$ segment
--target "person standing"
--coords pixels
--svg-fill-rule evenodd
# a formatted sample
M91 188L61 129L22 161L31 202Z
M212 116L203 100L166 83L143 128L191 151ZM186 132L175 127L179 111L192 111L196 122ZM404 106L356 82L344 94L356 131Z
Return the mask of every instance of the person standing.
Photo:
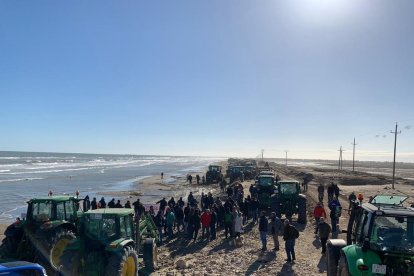
M256 224L258 219L258 212L259 206L259 202L255 196L251 201L250 206L252 209L253 223Z
M299 233L297 229L292 225L288 219L287 218L284 222L284 231L283 238L285 241L285 249L287 256L287 257L286 261L289 262L294 263L295 259L295 249L294 251L295 244L295 240L299 237Z
M205 185L206 184L205 177L203 174L202 179L202 184Z
M108 204L108 208L115 208L115 200L113 197L112 199Z
M334 195L336 198L339 198L340 189L339 189L338 185L334 183L333 185L333 189Z
M211 213L210 230L210 240L212 240L216 239L216 231L217 215L216 210L217 208L215 204L213 204L213 208L211 209Z
M315 227L315 234L319 233L318 232L318 227L320 219L321 217L326 218L326 213L324 208L320 202L319 201L314 209Z
M129 200L128 199L124 206L124 208L131 208L131 204Z
M225 237L227 240L228 236L229 234L231 238L232 236L232 228L233 220L232 213L231 213L229 208L226 208L225 211L224 215L224 219Z
M91 202L91 209L93 210L97 209L97 203L96 198L95 196Z
M328 184L327 190L328 200L328 204L332 201L334 193L334 186L333 188L334 183L332 182L329 186Z
M341 212L342 207L341 207L340 203L335 196L332 201L331 201L329 205L331 222L332 228L332 233L336 233L337 231L337 226L338 222Z
M351 205L354 200L355 202L357 198L354 192L352 192L349 196L348 198L349 202L348 214L350 214L351 206Z
M100 204L100 208L106 208L106 203L104 198L103 196L99 202Z
M176 226L177 232L180 232L180 226L182 226L183 231L185 227L184 222L184 213L183 209L180 205L176 204L174 211L176 222Z
M242 218L240 212L236 212L236 215L234 219L235 231L235 237L240 237L242 232L243 232L243 227Z
M202 214L200 218L201 223L202 227L202 239L204 239L206 233L206 238L208 239L210 234L209 232L210 228L211 218L210 210L209 209L205 209Z
M121 204L120 200L118 200L114 207L115 208L123 208L122 204Z
M163 199L155 203L158 204L159 204L159 211L160 209L163 213L168 204L165 198L165 196ZM135 210L136 208L135 209L136 204L135 206L136 201L134 204L133 202L134 208ZM139 199L137 199L137 203L138 201L139 203Z
M322 254L325 254L327 241L332 230L329 224L325 222L325 220L322 216L318 225L319 231L319 236L322 247Z
M91 203L90 205L90 200L88 195L87 194L83 202L83 208L84 212L88 211L90 209Z
M196 181L198 186L200 183L200 177L197 173L196 177Z
M281 220L277 217L275 212L272 212L271 215L271 231L274 243L274 251L279 251L280 244L279 243L279 234L282 228L282 224Z
M192 217L192 229L194 233L194 237L193 238L194 242L196 241L200 227L200 216L199 209L196 209Z
M324 194L325 189L323 184L321 182L318 186L317 191L318 189L318 196L319 202L323 203L321 202L323 202Z
M267 250L267 237L268 225L268 221L265 215L265 213L266 212L262 211L260 216L259 223L259 227L260 239L262 243L262 249L261 249L263 252Z
M158 230L160 243L162 243L163 237L164 218L164 217L161 210L160 209L154 219L154 222Z
M167 208L166 223L168 231L168 236L171 240L173 237L173 229L175 218L174 212L169 208Z

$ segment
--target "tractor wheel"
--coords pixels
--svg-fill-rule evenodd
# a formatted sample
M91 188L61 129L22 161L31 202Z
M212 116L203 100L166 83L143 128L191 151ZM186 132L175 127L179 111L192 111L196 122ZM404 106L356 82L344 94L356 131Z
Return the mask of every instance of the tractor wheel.
M106 276L138 276L138 256L135 250L129 246L125 246L121 253L114 253L110 255L105 271Z
M50 263L52 267L56 269L59 267L60 259L61 256L64 251L70 242L76 238L73 232L69 230L63 228L59 228L54 231L54 235L50 238L49 243L49 250L50 248L49 257Z
M158 252L156 242L155 244L155 239L151 238L147 238L149 239L146 239L143 245L143 256L145 267L146 269L150 271L154 271L157 267Z
M339 260L338 264L338 268L337 275L340 276L350 276L349 269L348 271L348 266L346 261L345 256L342 255Z
M302 224L306 224L307 220L307 209L306 211L307 205L307 201L305 196L299 196L298 199L298 222Z
M80 254L78 251L70 250L65 250L62 254L60 258L58 270L62 274L66 276L74 276L81 275L82 273L81 269L82 265L81 261Z

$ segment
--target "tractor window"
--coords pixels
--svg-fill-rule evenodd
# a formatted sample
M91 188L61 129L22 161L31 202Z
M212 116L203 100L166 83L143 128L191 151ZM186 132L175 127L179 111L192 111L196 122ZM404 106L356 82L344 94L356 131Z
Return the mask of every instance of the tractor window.
M297 192L296 183L281 183L280 186L280 190L282 194L295 194Z
M66 213L66 217L69 221L70 220L73 218L74 210L74 203L73 201L69 201L65 203Z
M263 177L259 178L259 185L264 186L271 186L273 183L273 179L269 177L270 178L266 178Z
M40 222L47 221L52 217L52 204L49 202L40 202L36 203L33 203L32 207L33 211L33 219Z
M127 237L131 237L133 236L132 229L132 218L131 216L129 217L125 217L126 227L126 231Z
M65 217L65 209L64 202L60 202L56 204L56 220L63 220L67 219Z
M126 224L125 217L121 217L120 220L120 231L121 237L125 238L127 237L126 228Z
M121 237L128 238L132 237L131 219L130 221L129 217L122 217L121 216L120 221Z
M116 224L114 219L112 218L104 218L102 221L102 233L104 238L109 239L114 236L116 235Z
M377 216L376 215L374 223L374 231L372 231L372 235L371 240L374 243L370 245L378 248L378 250L385 251L391 251L397 253L414 253L413 235L412 230L414 221L405 217ZM411 230L411 233L408 232Z

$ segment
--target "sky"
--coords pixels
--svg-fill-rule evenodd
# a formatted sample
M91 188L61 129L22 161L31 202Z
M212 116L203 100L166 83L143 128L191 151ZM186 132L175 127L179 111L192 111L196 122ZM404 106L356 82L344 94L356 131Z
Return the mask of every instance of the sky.
M265 157L284 157L287 149L290 158L338 159L340 145L345 149L344 159L352 158L352 140L356 137L356 160L392 161L394 137L390 132L397 121L402 132L398 135L397 161L414 162L414 77L414 1L355 0L249 1L240 0L112 1L100 0L76 1L26 1L2 0L0 6L0 150L103 153L228 156L257 157L263 148Z

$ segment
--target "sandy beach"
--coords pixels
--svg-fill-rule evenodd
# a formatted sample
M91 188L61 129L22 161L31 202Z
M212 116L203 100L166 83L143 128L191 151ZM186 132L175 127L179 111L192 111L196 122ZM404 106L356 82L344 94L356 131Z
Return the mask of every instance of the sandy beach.
M258 227L250 222L245 225L245 231L242 246L236 246L233 241L224 239L222 230L218 230L218 238L212 242L202 241L193 242L183 239L183 233L177 233L173 239L168 241L159 248L159 269L151 275L308 275L325 275L326 263L325 256L321 255L319 239L314 235L314 225L312 212L317 200L316 188L319 183L328 184L333 180L339 184L341 201L346 209L347 196L350 192L363 193L365 198L377 194L404 194L414 196L414 186L411 180L398 179L395 190L390 189L391 179L387 176L358 172L354 174L349 171L339 172L335 170L308 166L298 166L292 167L271 163L271 165L282 178L301 180L303 173L310 173L314 174L314 179L309 185L309 189L306 193L308 200L308 222L305 226L294 222L300 232L300 236L297 242L297 260L295 265L286 264L283 241L279 252L268 251L263 255L260 250L261 246L259 238ZM183 196L184 201L191 190L196 196L204 192L211 192L215 195L225 196L219 193L218 184L206 185L189 184L184 178L175 178L167 175L163 182L159 176L149 177L136 182L136 190L102 193L105 198L121 196L132 202L137 198L142 198L144 203L150 205L161 199L159 192L176 196ZM345 229L347 224L347 215L345 211L339 222L341 229ZM245 190L245 195L249 194L248 189L252 181L246 181L242 183ZM178 268L176 263L185 263L184 267ZM2 234L6 226L4 223L0 228ZM270 247L274 244L269 238L268 243ZM408 204L414 203L413 198L409 199ZM339 237L345 238L340 233ZM173 179L166 182L165 179ZM367 183L361 186L360 183Z

